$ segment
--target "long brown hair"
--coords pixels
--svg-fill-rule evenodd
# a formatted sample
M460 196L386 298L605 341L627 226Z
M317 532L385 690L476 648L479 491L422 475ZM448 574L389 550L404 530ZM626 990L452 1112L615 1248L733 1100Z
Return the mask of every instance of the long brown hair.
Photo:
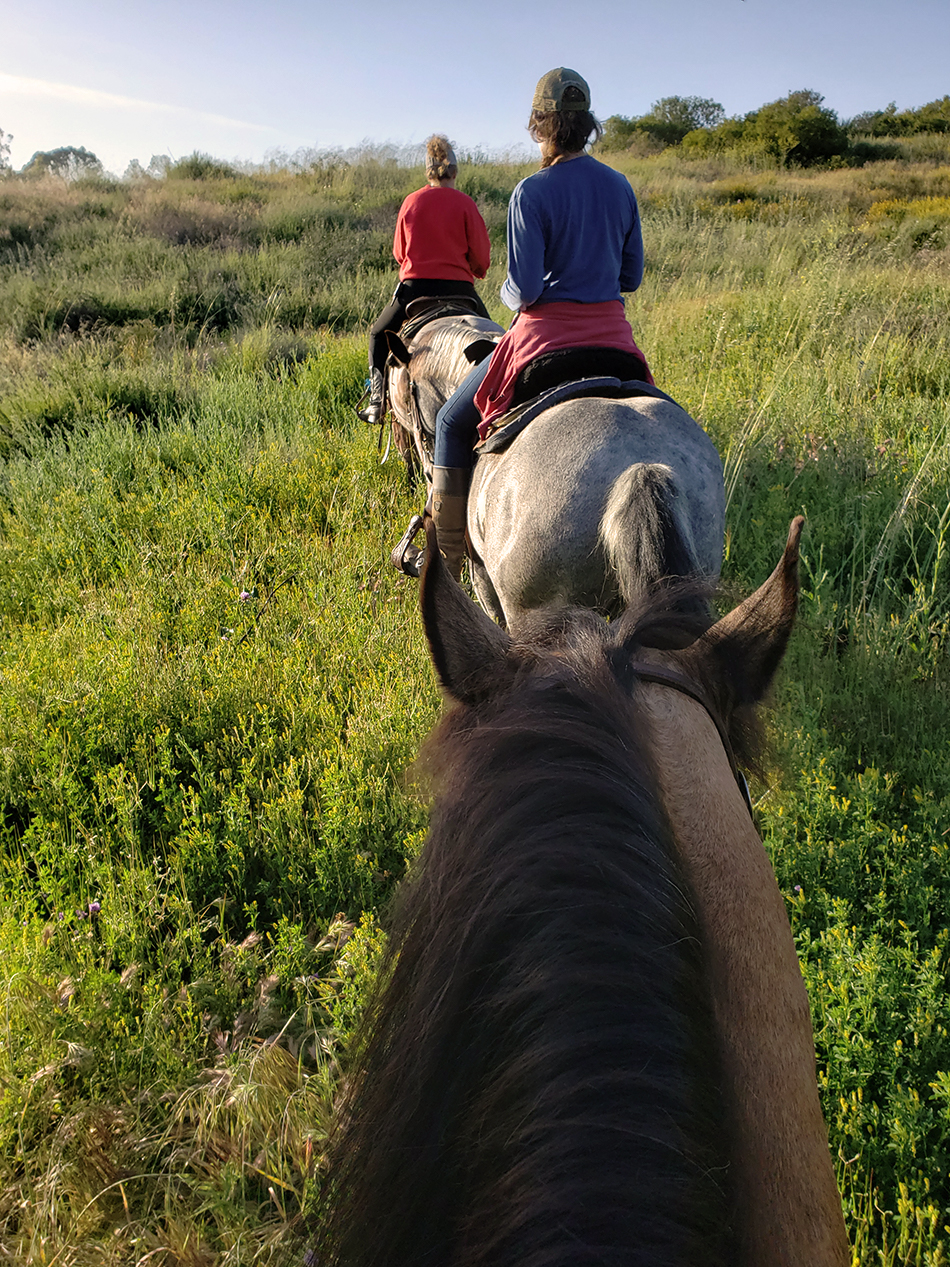
M583 151L593 135L593 140L599 140L603 133L603 127L589 109L545 111L532 110L527 127L531 139L542 146L542 168L552 165L561 155ZM571 85L564 90L564 101L583 101L583 95L580 89Z

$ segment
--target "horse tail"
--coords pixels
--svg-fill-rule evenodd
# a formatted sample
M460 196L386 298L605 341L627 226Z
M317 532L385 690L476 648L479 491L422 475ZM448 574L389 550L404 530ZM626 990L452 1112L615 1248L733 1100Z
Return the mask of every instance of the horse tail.
M629 605L653 589L662 581L677 578L697 578L697 552L688 523L677 511L678 488L671 467L656 463L636 463L627 468L612 485L599 528L599 535L611 569L615 575L625 603Z

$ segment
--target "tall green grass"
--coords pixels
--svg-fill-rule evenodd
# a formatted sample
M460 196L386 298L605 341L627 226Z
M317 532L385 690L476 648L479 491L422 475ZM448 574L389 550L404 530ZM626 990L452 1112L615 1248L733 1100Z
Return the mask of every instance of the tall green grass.
M415 585L391 571L387 555L413 505L396 462L385 464L353 413L366 369L361 327L395 284L388 254L396 208L419 174L373 159L307 170L111 185L0 184L0 938L4 968L0 1053L0 1257L35 1263L214 1265L276 1261L296 1246L314 1190L339 1065L381 942L381 912L425 834L426 798L412 785L411 762L439 707L416 615ZM627 311L660 384L705 423L724 457L729 497L724 604L761 581L776 561L792 514L806 513L801 620L777 697L770 785L755 789L759 822L786 898L812 1000L822 1091L857 1264L944 1264L950 1243L950 1087L947 634L949 249L923 223L949 190L940 161L807 173L744 169L722 160L621 159L641 197L649 268ZM506 196L524 168L480 164L463 175L489 221L497 256L484 292L497 316Z

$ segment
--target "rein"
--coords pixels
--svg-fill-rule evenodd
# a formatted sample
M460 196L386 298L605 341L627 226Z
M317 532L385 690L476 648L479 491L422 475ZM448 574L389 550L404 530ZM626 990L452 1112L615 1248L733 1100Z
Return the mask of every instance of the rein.
M730 739L720 718L710 699L700 687L674 670L660 665L643 662L635 662L627 666L627 670L638 680L663 685L675 690L691 699L702 707L716 728L736 782L751 816L755 818L747 781L738 766Z

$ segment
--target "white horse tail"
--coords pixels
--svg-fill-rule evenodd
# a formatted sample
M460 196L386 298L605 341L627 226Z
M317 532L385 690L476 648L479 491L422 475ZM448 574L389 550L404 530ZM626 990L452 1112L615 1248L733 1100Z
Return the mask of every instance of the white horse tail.
M611 487L599 528L600 539L624 600L629 605L664 578L697 577L697 553L687 517L678 510L679 493L673 471L669 466L656 463L637 463L624 470Z

